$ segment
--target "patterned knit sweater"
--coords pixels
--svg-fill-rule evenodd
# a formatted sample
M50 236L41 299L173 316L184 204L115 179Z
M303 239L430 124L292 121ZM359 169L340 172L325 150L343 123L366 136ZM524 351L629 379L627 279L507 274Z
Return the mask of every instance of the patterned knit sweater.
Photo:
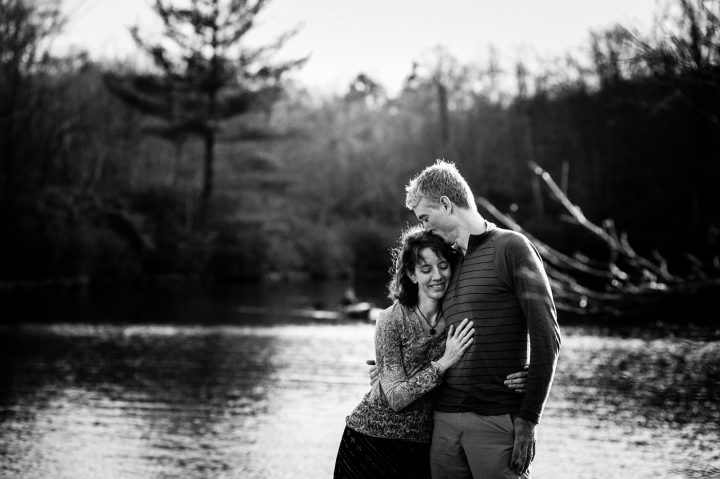
M440 384L442 380L439 368L432 362L440 358L444 352L446 336L444 332L434 336L425 331L414 313L398 303L382 312L377 322L375 337L376 359L380 378L346 420L348 428L370 436L430 443L432 431L432 419L433 397L429 392Z

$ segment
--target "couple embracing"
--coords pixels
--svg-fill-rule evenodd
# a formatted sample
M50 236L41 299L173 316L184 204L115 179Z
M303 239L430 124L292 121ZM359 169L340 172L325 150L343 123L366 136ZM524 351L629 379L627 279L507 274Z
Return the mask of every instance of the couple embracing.
M335 465L335 478L529 478L535 447L535 435L554 375L561 338L549 283L537 250L523 235L496 227L479 214L469 185L451 162L439 161L424 170L406 186L406 203L423 225L405 231L393 253L393 266L389 294L394 303L379 316L375 336L377 381L347 419Z

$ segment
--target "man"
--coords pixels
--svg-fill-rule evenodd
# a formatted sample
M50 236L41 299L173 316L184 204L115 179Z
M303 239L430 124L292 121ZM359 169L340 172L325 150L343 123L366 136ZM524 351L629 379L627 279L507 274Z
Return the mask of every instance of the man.
M456 247L463 254L454 268L450 285L443 302L443 311L448 326L469 318L475 323L474 343L459 362L448 371L436 395L434 411L434 430L431 449L431 466L434 479L466 477L481 478L529 477L529 468L535 454L535 433L554 375L561 338L549 283L537 250L523 235L499 228L485 220L478 212L471 189L454 164L439 160L410 181L406 189L406 206L414 212L425 227ZM505 377L528 363L529 348L529 365L525 395L518 395L504 385Z

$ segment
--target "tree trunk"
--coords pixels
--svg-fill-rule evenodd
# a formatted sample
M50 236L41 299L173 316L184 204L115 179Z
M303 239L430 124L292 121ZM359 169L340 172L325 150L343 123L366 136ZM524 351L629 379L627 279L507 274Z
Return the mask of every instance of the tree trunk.
M214 172L214 154L217 118L216 118L217 95L220 83L219 80L218 55L218 25L214 22L212 30L212 37L211 41L212 55L210 62L211 70L210 68L209 86L207 93L207 129L204 143L205 149L204 180L201 197L201 216L206 216L207 210L213 190ZM219 5L217 0L213 1L213 21L216 22L219 16Z
M439 80L436 81L439 109L440 136L442 156L446 155L448 152L450 136L447 91L445 85Z
M204 140L205 153L204 158L204 166L203 185L201 194L202 210L204 211L209 203L213 191L214 171L214 156L215 134L215 130L211 130L206 133Z
M13 65L10 77L10 82L3 94L7 99L7 105L1 104L0 108L5 107L0 113L6 117L2 123L3 130L0 134L4 136L6 141L4 142L2 159L5 184L5 195L7 199L11 199L14 195L16 187L15 171L17 150L16 123L19 107L22 79L19 65Z

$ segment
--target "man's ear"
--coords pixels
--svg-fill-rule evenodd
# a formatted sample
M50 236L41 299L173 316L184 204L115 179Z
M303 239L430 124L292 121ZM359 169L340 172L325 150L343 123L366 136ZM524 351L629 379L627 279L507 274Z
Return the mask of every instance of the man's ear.
M440 204L441 206L446 212L451 213L453 208L453 204L451 200L446 196L441 196L440 200Z

